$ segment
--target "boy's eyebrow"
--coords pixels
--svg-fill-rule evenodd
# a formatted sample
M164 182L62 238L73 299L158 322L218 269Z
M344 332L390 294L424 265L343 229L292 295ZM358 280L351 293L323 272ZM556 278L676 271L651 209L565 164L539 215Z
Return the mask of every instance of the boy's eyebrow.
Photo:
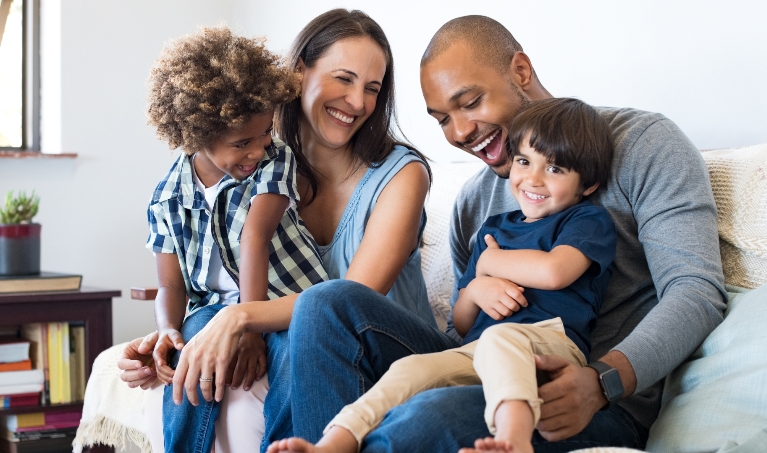
M229 142L229 144L236 144L241 142L246 141L254 140L257 137L253 136L255 137L247 137L239 138L235 140ZM273 119L269 126L264 133L268 132L273 129L274 125L274 121Z
M333 70L333 72L338 71L340 71L350 75L356 78L360 77L354 72L350 70L342 68L337 68ZM382 83L374 80L375 81L368 82L371 83L376 84L380 86L382 85Z
M252 140L256 137L245 137L247 138L242 138L229 142L230 145L234 145L243 142Z

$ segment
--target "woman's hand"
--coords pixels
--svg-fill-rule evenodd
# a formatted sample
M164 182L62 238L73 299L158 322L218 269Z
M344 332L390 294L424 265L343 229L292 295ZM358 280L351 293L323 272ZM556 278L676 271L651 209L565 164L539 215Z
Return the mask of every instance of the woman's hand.
M206 401L212 401L213 397L212 389L215 383L215 400L220 402L223 396L229 365L239 348L240 338L245 332L245 313L247 309L242 307L252 304L240 304L226 307L220 310L218 314L183 347L172 381L173 385L173 399L176 404L180 404L182 400L182 392L186 391L189 402L196 406L199 402L197 389L198 383Z
M158 338L158 333L155 331L143 338L138 338L132 341L123 349L117 362L117 365L120 370L120 379L127 383L130 388L140 387L146 390L153 385L157 377L154 367L154 361L152 355L153 350Z
M266 371L267 355L266 344L262 335L257 333L247 332L240 337L237 352L236 360L232 360L228 369L227 374L226 382L233 390L242 385L245 391L249 390L255 380L261 379L264 375Z
M176 329L169 328L167 329L161 329L158 333L158 338L154 347L153 357L158 378L167 385L172 383L173 379L174 371L169 365L168 359L171 352L174 349L181 351L184 346L182 334Z

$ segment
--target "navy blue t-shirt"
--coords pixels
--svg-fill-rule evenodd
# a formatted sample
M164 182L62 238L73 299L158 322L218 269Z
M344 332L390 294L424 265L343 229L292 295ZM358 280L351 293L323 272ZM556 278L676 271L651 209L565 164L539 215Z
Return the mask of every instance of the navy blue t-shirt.
M568 287L560 290L544 290L526 287L524 293L529 305L501 321L496 321L482 311L464 339L464 344L478 339L484 330L497 323L510 322L530 324L557 317L561 317L567 335L579 348L588 360L591 347L590 334L595 325L611 272L609 268L615 256L617 238L614 225L606 209L585 200L571 208L531 223L525 223L522 211L514 211L489 217L478 232L474 249L466 270L459 282L458 289L465 288L476 276L476 264L481 254L487 247L484 240L486 234L492 235L503 250L535 249L548 252L560 245L567 245L576 248L592 261L590 268Z

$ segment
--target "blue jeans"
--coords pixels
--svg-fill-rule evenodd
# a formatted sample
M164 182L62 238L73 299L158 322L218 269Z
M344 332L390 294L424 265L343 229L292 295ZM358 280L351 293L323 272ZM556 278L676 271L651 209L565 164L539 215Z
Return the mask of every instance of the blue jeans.
M290 382L282 381L271 386L264 409L266 416L266 432L262 449L272 441L291 436L298 436L315 443L319 440L326 425L344 406L354 401L379 380L393 362L410 354L437 352L457 346L456 342L396 303L363 285L346 280L333 280L318 284L304 291L296 301L288 334L289 344Z
M485 400L481 386L463 386L429 390L419 394L404 404L391 410L378 428L369 434L363 443L361 451L365 453L380 452L410 452L423 451L456 453L460 448L473 446L474 441L491 435L484 421ZM578 435L559 442L548 442L535 431L532 442L536 453L556 453L601 446L616 446L643 449L647 440L648 430L640 425L630 414L616 405L605 411L597 412L589 425Z
M189 401L184 390L183 399L180 405L175 404L172 397L172 386L165 386L163 400L163 425L164 447L166 453L207 453L211 450L215 436L215 423L219 414L219 403L214 401L208 402L203 398L201 390L198 385L198 397L199 405L195 407ZM181 333L186 343L208 323L224 306L217 304L203 307L184 320L181 329ZM180 355L179 351L174 351L171 355L170 364L172 368L176 368Z
M289 354L289 330L264 335L267 345L267 364L269 387L264 403L265 432L260 449L264 452L271 442L270 439L280 439L292 437L291 410L290 404L291 398L291 380Z

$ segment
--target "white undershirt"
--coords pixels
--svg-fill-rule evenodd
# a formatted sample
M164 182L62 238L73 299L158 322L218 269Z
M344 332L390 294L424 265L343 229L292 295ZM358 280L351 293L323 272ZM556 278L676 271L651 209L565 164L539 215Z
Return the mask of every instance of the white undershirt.
M206 285L212 290L216 292L220 295L220 303L226 305L230 305L238 303L239 297L239 288L227 271L224 269L218 245L214 243L211 248L209 264ZM218 192L218 188L221 181L210 187L206 188L196 174L192 164L192 172L195 184L204 192L208 210L211 214Z

